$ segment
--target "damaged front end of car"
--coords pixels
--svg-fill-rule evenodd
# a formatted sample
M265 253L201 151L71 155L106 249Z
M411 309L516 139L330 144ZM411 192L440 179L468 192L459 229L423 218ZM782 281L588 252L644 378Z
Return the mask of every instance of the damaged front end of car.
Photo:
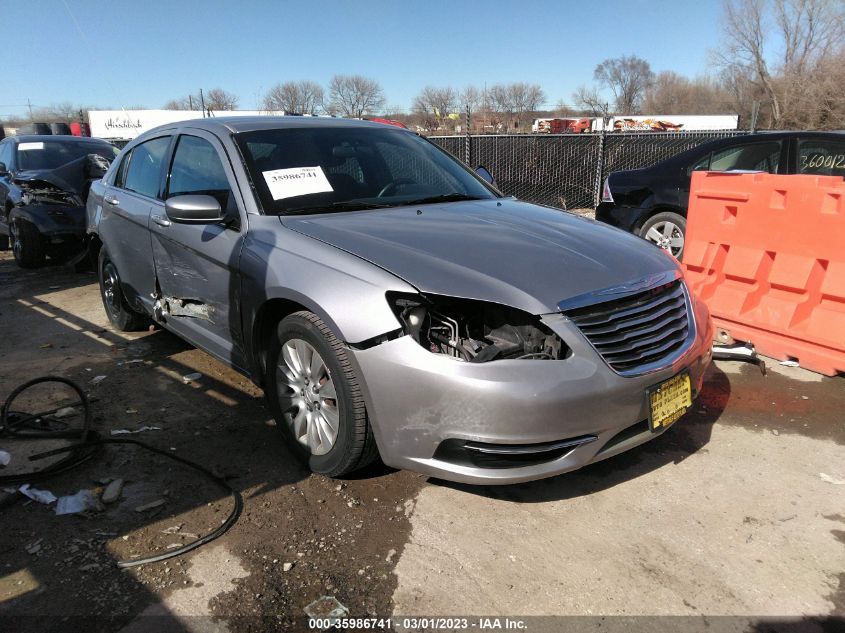
M90 154L69 162L55 169L26 171L15 174L13 182L19 193L7 217L13 239L20 241L20 235L27 236L22 248L30 249L33 254L44 253L52 258L69 259L78 253L84 256L86 218L85 207L91 183L104 175L110 164L108 160L97 154Z
M497 360L563 360L572 352L567 345L536 316L499 304L477 300L431 295L412 295L400 293L388 293L387 298L405 333L428 351L468 363L482 363Z

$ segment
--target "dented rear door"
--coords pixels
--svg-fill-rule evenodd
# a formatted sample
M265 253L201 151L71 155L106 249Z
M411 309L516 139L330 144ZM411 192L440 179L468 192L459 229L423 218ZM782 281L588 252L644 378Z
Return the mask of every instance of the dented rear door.
M216 137L204 131L192 130L177 138L166 180L165 199L179 195L196 194L211 195L218 199L227 217L225 222L210 224L181 224L169 221L164 210L154 210L150 223L153 246L153 256L159 289L157 312L170 328L188 340L237 368L244 368L244 350L241 339L238 260L241 248L246 219L243 202L226 153Z

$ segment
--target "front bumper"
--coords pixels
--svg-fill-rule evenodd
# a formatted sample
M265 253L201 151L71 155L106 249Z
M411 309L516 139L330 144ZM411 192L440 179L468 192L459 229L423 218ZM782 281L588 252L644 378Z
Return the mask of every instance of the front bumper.
M713 328L707 308L701 301L690 300L695 320L695 334L686 351L669 366L644 375L624 377L612 371L573 324L561 314L547 315L542 320L567 343L573 352L566 360L503 360L476 364L462 362L428 352L407 335L364 350L348 350L362 384L368 412L382 459L386 464L450 480L476 484L510 484L542 478L570 471L619 453L658 436L647 428L646 389L684 370L689 371L695 397L700 391L705 371L711 359ZM483 467L451 456L442 446L468 441L477 445L520 445L553 443L592 436L596 439L556 453L549 461L504 467Z

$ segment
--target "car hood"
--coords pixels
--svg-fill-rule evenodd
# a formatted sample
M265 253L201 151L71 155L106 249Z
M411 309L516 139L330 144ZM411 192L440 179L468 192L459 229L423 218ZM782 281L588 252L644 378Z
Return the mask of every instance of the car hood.
M421 292L482 300L512 306L533 314L551 313L557 310L559 302L597 290L614 287L655 274L677 270L677 264L659 249L639 238L608 226L561 211L508 199L425 205L319 215L280 217L286 227L356 255L402 278Z

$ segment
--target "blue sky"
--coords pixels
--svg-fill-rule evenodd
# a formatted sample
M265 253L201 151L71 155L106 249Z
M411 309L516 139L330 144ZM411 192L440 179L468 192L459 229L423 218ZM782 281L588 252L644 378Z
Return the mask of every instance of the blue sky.
M516 81L539 82L547 94L549 107L561 99L567 104L578 85L591 82L595 65L607 58L633 53L647 59L655 71L671 70L692 76L708 72L708 51L719 43L721 12L719 0L643 0L483 2L426 0L414 2L365 1L151 0L0 0L0 14L6 27L5 61L0 91L0 116L25 113L27 98L35 107L63 101L107 107L161 107L167 100L216 85L239 95L241 109L255 108L262 94L277 82L308 78L325 85L333 74L362 74L379 80L390 104L408 108L419 89L426 84L458 87ZM75 27L64 3L75 15L85 37Z

